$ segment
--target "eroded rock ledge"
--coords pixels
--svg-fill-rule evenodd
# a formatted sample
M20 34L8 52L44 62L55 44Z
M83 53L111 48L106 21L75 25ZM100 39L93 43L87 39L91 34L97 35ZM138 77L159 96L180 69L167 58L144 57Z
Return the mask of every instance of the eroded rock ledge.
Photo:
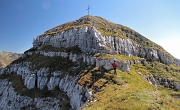
M81 49L83 53L93 54L98 53L102 53L119 54L123 54L129 56L136 56L147 59L147 60L152 61L159 61L165 64L175 64L178 66L180 66L180 64L177 59L173 57L169 54L163 51L154 49L152 48L147 48L138 44L139 43L134 42L130 39L129 38L125 39L112 36L103 36L95 27L85 26L86 27L75 29L71 29L57 34L44 36L39 36L36 38L34 38L33 44L33 48L37 48L44 45L50 45L54 47L68 47L77 46Z

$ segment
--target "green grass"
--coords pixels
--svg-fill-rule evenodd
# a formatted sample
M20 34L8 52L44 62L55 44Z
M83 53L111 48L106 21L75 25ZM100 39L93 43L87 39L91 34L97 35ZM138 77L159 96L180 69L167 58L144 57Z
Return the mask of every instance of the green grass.
M113 58L121 60L121 61L132 60L132 61L137 60L141 61L142 59L142 58L135 56L128 56L121 54L115 55L117 54L110 54L102 55L99 53L97 54L94 55L94 56L99 58L102 59L106 59Z
M45 46L44 46L38 49L38 51L42 51L49 52L49 51L54 52L68 52L69 53L70 52L74 54L78 54L82 53L81 49L77 46L69 47L66 48L62 47L59 48L53 47L49 45ZM36 49L32 48L28 50L24 52L24 53L36 51L34 50Z
M49 68L51 72L56 71L64 70L63 71L64 73L69 72L69 74L73 75L77 75L82 70L86 67L86 63L84 63L83 64L82 59L77 62L73 62L67 58L65 58L57 56L51 57L45 56L38 54L32 54L34 55L23 57L25 58L19 58L19 59L12 62L13 64L15 63L19 63L24 61L29 62L31 62L32 68L29 69L34 70L38 70L42 68ZM76 67L78 68L71 70L73 69L69 69L72 67Z
M173 65L169 66L161 63L159 62L151 62L151 63L145 66L141 65L143 64L137 64L132 66L135 68L135 72L140 72L144 75L148 75L153 74L151 75L157 76L163 78L171 78L175 81L179 81L180 77L180 75L178 71L179 71L180 67L177 67ZM167 72L167 68L169 68L169 69Z
M72 25L74 24L70 22L68 23L62 24L60 27L60 29L58 26L52 29L45 32L44 34L40 35L41 36L47 36L47 35L51 36L55 34L60 33L64 31L72 29L76 29L81 28L87 26L91 26L86 22L88 24L81 24L74 26L76 25Z
M158 92L155 92L156 88L152 85L150 84L135 71L135 67L131 67L131 75L125 72L118 70L118 75L113 78L120 82L125 82L120 85L111 82L107 83L102 87L100 91L93 95L94 96L90 99L93 101L93 100L97 100L97 102L89 102L87 103L88 107L82 107L83 110L122 110L152 110L156 109L169 110L178 110L180 107L180 100L176 98L172 97L172 94L176 94L173 96L180 96L180 92L168 89L165 88L161 86L158 88ZM111 71L110 70L108 74L112 74L114 72Z

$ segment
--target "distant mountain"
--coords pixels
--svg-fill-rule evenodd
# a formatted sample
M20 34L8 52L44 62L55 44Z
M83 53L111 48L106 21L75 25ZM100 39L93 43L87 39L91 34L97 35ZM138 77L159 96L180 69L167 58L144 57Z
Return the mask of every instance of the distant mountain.
M4 51L0 53L0 69L5 67L13 61L19 58L22 54L14 53L10 52L6 52Z

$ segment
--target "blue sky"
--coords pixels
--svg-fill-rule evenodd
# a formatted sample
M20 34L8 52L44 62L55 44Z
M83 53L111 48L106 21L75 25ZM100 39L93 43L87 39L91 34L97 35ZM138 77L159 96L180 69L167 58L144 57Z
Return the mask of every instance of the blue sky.
M124 25L138 32L152 41L160 45L167 51L177 58L180 58L180 22L180 0L0 0L0 36L0 52L4 51L22 53L32 47L33 38L34 38L43 33L47 30L52 28L58 25L78 19L88 13L86 9L87 9L88 5L91 7L90 11L90 15L96 16L100 16L110 21L115 23Z

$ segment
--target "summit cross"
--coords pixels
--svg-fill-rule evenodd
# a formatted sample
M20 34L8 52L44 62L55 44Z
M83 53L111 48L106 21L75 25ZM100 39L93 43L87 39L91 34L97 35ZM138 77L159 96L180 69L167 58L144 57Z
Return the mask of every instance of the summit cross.
M89 14L89 12L90 8L88 4L88 10L87 8L88 12L88 16Z

